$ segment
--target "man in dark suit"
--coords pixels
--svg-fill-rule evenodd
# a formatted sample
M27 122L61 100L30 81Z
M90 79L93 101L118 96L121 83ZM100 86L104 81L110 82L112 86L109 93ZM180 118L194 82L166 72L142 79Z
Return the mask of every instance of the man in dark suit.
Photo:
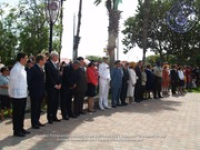
M34 66L34 62L30 59L27 61L27 67L25 69L27 73L27 77L29 77L30 69Z
M51 123L52 125L53 121L59 122L60 120L56 117L59 104L59 97L61 86L61 81L59 67L58 62L59 58L59 54L55 51L52 51L50 55L50 61L49 61L45 64L46 78L46 87L48 96L48 100L47 105L48 105L47 112L47 118L50 125Z
M176 90L179 79L177 68L177 65L176 64L172 66L172 70L170 72L171 84L171 88L173 96L175 93L176 95Z
M84 114L86 114L83 111L83 103L84 99L87 89L87 83L86 74L84 70L83 65L81 68L81 64L79 60L76 60L73 64L73 80L75 84L74 91L74 115L78 117L79 115Z
M45 90L45 86L44 75L43 67L46 61L46 60L45 56L40 54L36 58L36 63L30 70L28 78L28 88L30 93L31 103L31 120L32 128L37 129L41 128L39 127L41 126L45 126L39 122L40 116L40 110L42 101L44 97Z
M63 120L68 120L70 116L71 119L72 118L76 118L76 117L72 112L72 104L73 90L76 86L76 85L73 80L73 69L72 64L70 61L69 65L68 65L63 68L62 79L61 96L61 101L60 105L61 109L61 113L63 118Z
M128 104L125 102L127 95L128 86L129 76L129 69L128 71L129 67L129 63L126 63L123 69L122 68L123 73L122 84L120 96L121 104L122 106L126 106Z
M139 61L137 67L135 69L136 74L138 78L136 83L135 90L135 102L139 102L138 103L142 100L143 94L142 96L141 83L142 83L141 76L142 75L141 72L141 68L143 65L142 61Z
M148 95L148 99L151 99L150 92L153 91L153 87L154 83L153 80L154 82L154 77L153 73L151 69L151 66L149 65L147 65L147 67L145 71L147 76L146 89Z

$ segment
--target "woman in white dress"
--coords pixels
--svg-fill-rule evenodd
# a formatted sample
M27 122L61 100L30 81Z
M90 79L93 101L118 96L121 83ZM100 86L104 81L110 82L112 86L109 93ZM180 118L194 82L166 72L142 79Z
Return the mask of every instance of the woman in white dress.
M128 83L129 81L128 86L127 97L129 97L129 102L132 103L133 101L134 93L135 89L135 85L138 78L136 75L134 68L134 65L130 64L129 75L129 79Z

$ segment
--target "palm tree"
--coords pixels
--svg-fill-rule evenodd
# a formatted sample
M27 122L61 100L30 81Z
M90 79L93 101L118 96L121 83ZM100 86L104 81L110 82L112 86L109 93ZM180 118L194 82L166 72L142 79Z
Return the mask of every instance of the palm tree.
M143 54L143 63L145 63L146 56L147 46L148 29L149 14L150 10L150 0L145 0L144 4L144 8L143 12L144 10L143 17L143 25L142 40Z
M77 31L75 36L74 39L73 51L74 55L73 58L74 56L73 60L77 59L78 55L78 48L80 40L80 29L81 25L82 11L82 0L80 0L79 5L78 21Z
M119 24L120 16L121 11L118 10L118 6L121 1L122 3L122 0L106 0L106 7L109 13L109 19L108 36L109 34L108 39L108 43L107 47L108 53L110 57L110 66L112 69L113 65L114 67L115 55L116 41L118 37ZM103 0L95 0L94 4L98 5L103 2L101 1Z

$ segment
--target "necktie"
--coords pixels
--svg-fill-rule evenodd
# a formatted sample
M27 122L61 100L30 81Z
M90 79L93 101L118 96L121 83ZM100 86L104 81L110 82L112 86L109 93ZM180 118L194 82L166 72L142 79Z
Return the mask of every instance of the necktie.
M43 68L40 68L42 75L44 73Z

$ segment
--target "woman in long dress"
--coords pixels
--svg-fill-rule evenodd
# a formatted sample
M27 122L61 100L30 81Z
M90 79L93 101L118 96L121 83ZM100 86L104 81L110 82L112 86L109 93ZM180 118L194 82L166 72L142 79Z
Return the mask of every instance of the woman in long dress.
M127 93L127 97L129 97L129 102L132 103L133 101L134 93L135 89L135 85L138 78L136 75L134 68L134 65L130 64L129 74L128 89Z
M162 72L162 91L163 95L169 95L169 88L170 80L169 71L167 67L168 66L164 66Z

